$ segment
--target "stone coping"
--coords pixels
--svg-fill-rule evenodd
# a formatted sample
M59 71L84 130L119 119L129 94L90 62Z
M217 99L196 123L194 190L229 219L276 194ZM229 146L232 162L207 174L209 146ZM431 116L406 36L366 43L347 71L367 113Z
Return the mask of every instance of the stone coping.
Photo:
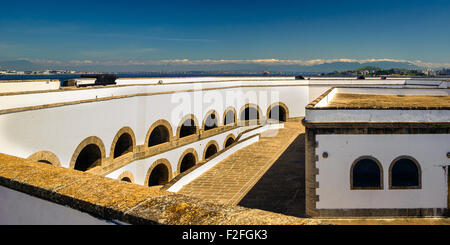
M396 110L400 109L419 110L450 110L450 95L388 95L372 94L357 94L343 93L337 92L328 104L320 108L329 109L343 109L347 110L352 109L385 109Z
M84 212L106 220L118 220L126 223L135 224L199 225L292 225L315 224L329 224L318 220L298 218L255 209L250 209L238 206L224 205L209 202L183 195L175 194L162 190L158 187L146 187L107 178L83 172L30 161L22 158L0 154L0 185L40 198Z
M61 81L54 79L28 79L26 80L0 80L0 83L21 83L26 82L24 83L37 82L58 82L58 83Z

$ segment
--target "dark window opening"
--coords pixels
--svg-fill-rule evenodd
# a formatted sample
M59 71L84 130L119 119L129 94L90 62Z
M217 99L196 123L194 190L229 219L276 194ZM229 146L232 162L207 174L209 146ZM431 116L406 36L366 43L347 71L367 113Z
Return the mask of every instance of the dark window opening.
M99 147L97 145L93 144L88 144L90 145L85 146L81 152L79 154L76 160L74 168L76 170L85 171L92 168L96 166L100 166L101 164L101 151Z
M193 153L187 153L183 158L181 163L180 166L180 173L182 173L196 165L196 159Z
M148 186L163 185L167 183L168 183L169 173L168 168L163 164L159 164L153 169L149 177Z
M231 110L229 110L226 114L224 120L224 125L232 124L235 123L235 115L233 111Z
M409 159L405 158L396 161L393 166L391 170L391 181L392 187L418 187L419 185L419 170L415 162Z
M154 146L160 144L171 141L170 140L170 136L169 131L165 126L161 125L156 127L152 130L152 131L150 135L148 143L148 147Z
M180 138L190 135L192 135L196 133L196 126L194 120L190 119L187 119L182 125L180 131Z
M272 119L280 121L285 122L287 118L286 111L283 107L277 106L276 106L272 108L269 113L269 119Z
M217 148L214 144L212 144L209 146L208 147L205 153L205 159L207 159L211 157L212 156L217 153L218 149Z
M117 141L114 150L114 158L116 158L122 155L133 151L133 143L132 138L129 133L125 133L121 135Z
M131 179L127 177L124 177L120 180L122 181L131 183Z
M46 160L40 160L37 162L39 162L52 165L52 163Z
M378 165L374 160L365 158L360 160L354 165L353 170L353 187L360 188L376 188L381 187L381 171Z
M259 114L257 109L253 107L248 107L244 109L244 110L241 114L241 120L252 120L259 119Z
M215 114L211 114L206 118L204 128L205 131L208 130L215 128L219 127L218 126L218 124L217 119Z
M236 141L231 137L229 138L228 138L225 144L225 147L228 147L234 143Z

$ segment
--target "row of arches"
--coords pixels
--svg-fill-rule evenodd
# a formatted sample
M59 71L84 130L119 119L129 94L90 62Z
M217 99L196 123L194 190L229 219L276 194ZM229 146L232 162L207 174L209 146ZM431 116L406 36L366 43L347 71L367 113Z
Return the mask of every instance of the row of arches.
M420 165L417 160L410 156L400 156L392 161L389 168L389 189L421 189L421 174L422 174ZM351 189L383 189L383 170L382 166L378 160L371 156L363 156L354 161L351 167Z
M163 185L169 182L172 178L172 168L170 162L166 159L159 159L152 164L148 170L145 179L144 186L152 186ZM187 171L195 166L199 161L198 155L194 148L189 148L182 153L179 159L177 167L177 173L181 174ZM203 154L203 159L208 160L216 154L219 150L219 146L216 141L212 140L205 146ZM131 172L126 171L120 175L119 175L118 179L122 181L134 183L134 178ZM230 146L234 143L235 139L234 135L230 134L226 138L224 142L224 148L228 148Z
M91 136L82 141L78 146L72 156L70 163L70 167L77 170L85 171L98 166L102 166L107 152L101 139L95 136ZM122 127L116 134L111 145L109 157L112 160L136 151L136 138L133 130L129 127ZM153 123L146 134L145 143L147 147L154 147L172 141L173 132L171 125L168 121L162 119ZM198 133L198 122L193 114L189 114L182 119L177 129L176 138L180 139ZM283 121L287 120L289 113L287 106L281 102L277 102L268 107L267 111L268 119ZM247 104L241 108L239 115L240 121L259 120L262 113L258 105L254 104ZM210 110L206 115L203 121L203 130L207 131L218 127L220 119L216 111ZM237 117L236 110L232 107L228 107L225 111L223 117L223 125L237 125ZM49 161L48 158L36 158L34 160L55 165L59 165L59 161ZM58 157L50 157L54 159Z

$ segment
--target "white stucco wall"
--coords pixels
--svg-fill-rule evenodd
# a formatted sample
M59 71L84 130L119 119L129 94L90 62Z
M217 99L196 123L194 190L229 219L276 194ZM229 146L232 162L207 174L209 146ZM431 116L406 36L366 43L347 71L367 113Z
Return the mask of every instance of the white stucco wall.
M60 205L20 192L1 186L0 187L0 225L103 225L112 224L112 223L92 216L74 209Z
M58 80L42 80L40 81L0 81L0 93L7 93L18 92L33 91L52 90L56 90L60 88L60 81Z
M447 174L444 165L450 165L450 160L446 155L450 150L450 135L423 134L415 135L315 135L319 145L315 152L320 158L316 164L319 171L316 181L320 184L316 190L319 200L317 204L317 209L332 209L395 208L447 208ZM389 190L388 181L388 172L391 162L396 158L403 155L408 155L414 158L419 162L422 172L422 189ZM350 190L350 169L352 164L359 156L373 156L382 164L383 172L383 190ZM323 158L322 152L328 152L328 158Z

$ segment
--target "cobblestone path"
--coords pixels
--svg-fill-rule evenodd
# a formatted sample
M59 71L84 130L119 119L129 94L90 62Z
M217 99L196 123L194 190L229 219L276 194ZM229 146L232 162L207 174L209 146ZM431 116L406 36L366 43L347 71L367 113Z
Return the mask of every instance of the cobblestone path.
M220 203L234 205L238 204L267 171L272 166L299 135L304 133L304 128L299 120L291 122L286 122L283 129L272 130L268 130L263 133L259 141L237 151L228 157L187 185L182 188L178 193L192 196Z

